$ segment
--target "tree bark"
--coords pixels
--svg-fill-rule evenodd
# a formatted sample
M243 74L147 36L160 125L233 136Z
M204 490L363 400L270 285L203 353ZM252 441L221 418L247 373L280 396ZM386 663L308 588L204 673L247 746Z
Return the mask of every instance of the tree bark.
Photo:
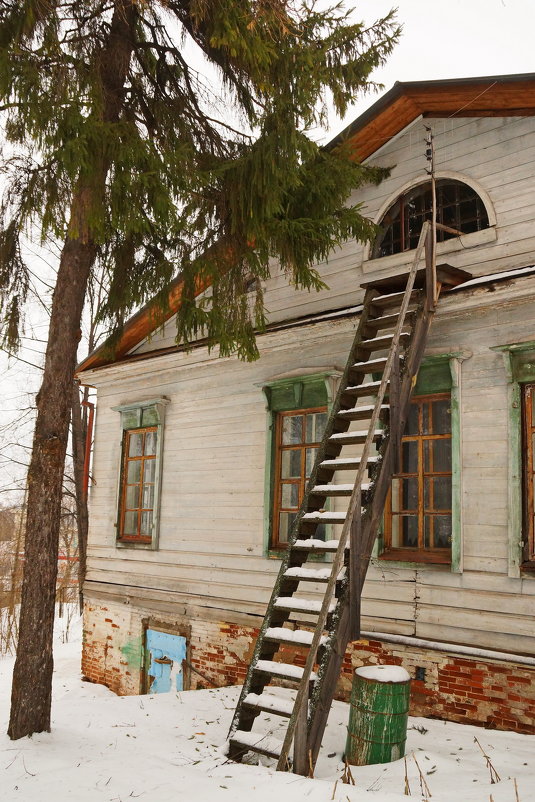
M105 182L110 165L105 152L95 155L92 175L75 188L70 213L70 230L63 247L53 298L42 385L37 396L37 415L28 480L28 504L25 543L24 569L17 655L14 669L8 735L13 739L50 729L53 659L52 650L62 483L72 401L72 389L84 302L91 269L98 252L89 224L90 213L104 202ZM116 0L108 39L99 56L103 101L102 121L112 123L118 121L123 106L126 78L132 53L132 43L137 0Z
M76 503L76 517L78 540L78 590L80 615L83 611L83 583L85 579L88 529L88 502L84 478L84 461L86 441L87 424L83 416L80 401L80 393L78 385L74 383L73 392L71 422L74 479Z

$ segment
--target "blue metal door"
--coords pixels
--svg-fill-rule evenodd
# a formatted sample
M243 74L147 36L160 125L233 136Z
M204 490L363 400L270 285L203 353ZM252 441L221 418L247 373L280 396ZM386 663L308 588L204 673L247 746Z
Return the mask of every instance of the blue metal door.
M147 671L149 683L148 688L148 693L163 693L168 692L172 689L179 691L183 690L183 670L182 662L186 657L186 638L182 636L146 629L146 649L150 661Z

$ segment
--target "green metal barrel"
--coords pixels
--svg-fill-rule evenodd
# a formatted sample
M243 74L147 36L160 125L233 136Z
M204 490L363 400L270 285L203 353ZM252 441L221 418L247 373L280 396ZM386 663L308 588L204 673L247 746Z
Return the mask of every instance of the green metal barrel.
M410 690L410 677L407 671L399 666L369 666L355 669L350 705L350 714L345 754L347 762L353 765L366 765L391 762L404 756L407 730Z

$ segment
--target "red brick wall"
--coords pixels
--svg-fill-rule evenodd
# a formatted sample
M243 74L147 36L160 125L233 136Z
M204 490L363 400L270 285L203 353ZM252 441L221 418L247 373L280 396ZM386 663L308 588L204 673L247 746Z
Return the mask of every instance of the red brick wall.
M402 664L413 677L411 692L411 714L482 725L494 728L535 734L535 669L511 663L474 660L419 648L370 640L363 640L350 646L345 656L337 691L337 698L348 701L350 693L353 670L360 665L379 664ZM141 693L142 688L142 659L143 617L141 612L119 606L108 607L86 604L82 671L89 680L104 684L119 694ZM191 688L242 684L245 678L258 630L225 622L219 623L194 619L187 622L192 630L188 650L191 667L189 675ZM278 658L303 667L306 655L296 647L285 647ZM425 670L424 680L415 680L417 669Z

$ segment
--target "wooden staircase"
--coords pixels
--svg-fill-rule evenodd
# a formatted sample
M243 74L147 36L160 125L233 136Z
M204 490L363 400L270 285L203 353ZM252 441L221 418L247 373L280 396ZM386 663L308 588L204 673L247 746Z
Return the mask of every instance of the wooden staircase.
M410 274L366 285L362 315L302 505L292 531L229 732L229 757L238 761L249 751L277 759L277 768L305 775L313 772L348 641L359 639L361 593L391 480L399 465L400 441L409 409L411 394L439 293L468 279L470 274L445 266L433 268L430 243L431 225L425 222ZM252 729L261 711L287 719L284 741L277 740L269 732ZM304 667L286 663L278 651L286 646L297 647L306 655ZM272 679L297 688L291 700L265 691ZM317 524L331 524L341 532L336 539L325 541L315 537ZM324 586L323 598L304 595L311 584ZM345 511L324 510L329 502L333 507L338 499L348 500ZM426 268L417 269L425 247ZM319 562L316 555L329 555L330 562ZM340 474L350 475L351 481L339 481ZM293 742L293 763L289 758Z

